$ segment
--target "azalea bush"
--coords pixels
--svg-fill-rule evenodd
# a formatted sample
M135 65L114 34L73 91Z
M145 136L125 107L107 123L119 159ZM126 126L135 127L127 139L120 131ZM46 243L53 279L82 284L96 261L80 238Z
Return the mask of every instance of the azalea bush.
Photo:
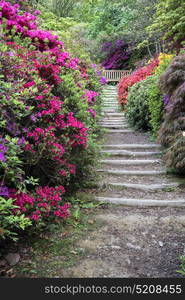
M74 56L76 56L81 59L90 62L90 58L88 53L86 50L88 46L88 42L86 38L84 36L85 32L84 32L87 25L83 23L78 23L72 18L66 17L59 17L52 12L47 9L43 8L45 7L40 6L41 13L40 16L40 25L42 29L47 30L48 30L59 37L64 43L65 44L65 48Z
M96 145L96 140L99 129L97 122L100 109L101 99L99 95L104 80L98 72L92 65L71 56L65 49L63 43L54 35L48 31L40 30L38 26L37 16L39 11L25 12L26 3L14 4L4 1L0 1L1 44L0 49L0 96L1 100L0 109L0 142L0 195L6 199L13 199L12 205L19 207L12 210L12 215L17 216L23 215L34 222L44 222L53 220L57 217L66 218L69 214L69 205L65 203L64 192L70 192L92 176L92 168L96 161L98 149Z
M135 71L130 75L123 77L119 83L118 88L118 96L119 102L122 106L123 107L126 105L129 91L129 88L138 82L145 79L153 74L154 70L159 63L158 58L154 59L147 65L143 67L142 67Z
M160 79L160 88L164 95L165 106L165 110L164 121L161 126L159 133L158 139L161 144L166 148L166 152L165 159L167 167L171 169L176 172L184 174L185 172L185 139L184 135L185 127L185 119L184 117L185 111L185 56L184 54L179 56L174 59Z
M101 63L104 68L110 70L108 69L113 69L117 70L126 69L128 68L128 61L131 53L130 52L128 49L128 44L126 43L122 40L117 40L114 42L105 42L102 47L101 52L103 52L105 57L102 63Z
M129 124L137 130L147 130L151 129L150 122L150 115L148 107L149 103L149 88L151 84L153 78L149 77L148 78L144 80L133 85L129 90L128 98L127 103L125 107L125 111L126 117L128 120Z
M159 86L160 76L164 73L171 62L174 56L174 55L169 54L161 53L160 54L158 58L159 62L158 68L157 66L154 72L154 75L151 76L151 84L148 91L149 99L148 106L149 104L150 122L150 123L152 134L155 138L157 137L159 129L163 120L164 110L164 100L163 102L164 97L163 93L160 91Z
M6 199L2 197L0 197L0 239L10 238L14 240L15 242L17 239L17 230L23 230L27 227L31 225L31 221L30 219L25 217L24 214L19 215L13 214L12 213L13 210L19 208L13 204L14 200L12 199Z
M172 55L161 53L158 58L159 63L157 67L153 70L153 75L149 76L145 79L133 85L129 90L127 105L125 107L126 111L126 115L130 124L137 129L150 130L153 136L156 137L162 121L164 109L163 95L158 86L158 82L161 75L166 69L170 63L174 56Z

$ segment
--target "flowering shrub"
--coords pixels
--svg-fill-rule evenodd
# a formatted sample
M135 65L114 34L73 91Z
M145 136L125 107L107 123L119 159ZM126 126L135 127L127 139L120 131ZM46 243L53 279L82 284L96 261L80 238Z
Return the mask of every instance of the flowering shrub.
M19 206L15 209L12 209L12 213L17 215L24 214L29 219L40 222L52 219L54 216L64 218L69 215L68 206L60 196L64 191L64 185L67 191L71 190L71 180L74 187L78 180L83 184L83 178L87 178L92 171L93 157L95 158L96 148L95 143L97 126L96 121L96 115L99 111L99 107L101 100L99 96L101 76L98 76L96 70L76 58L72 58L65 50L62 42L49 32L38 29L37 21L38 11L33 14L26 12L17 4L13 5L5 1L0 1L0 22L2 26L2 42L0 46L0 112L0 153L1 183L0 193L6 199L10 198L14 199L13 205Z
M148 78L142 81L135 83L129 90L128 100L126 106L126 117L128 120L129 124L137 130L147 130L151 129L150 124L150 115L148 107L149 103L149 88L151 84L152 80L152 76L149 76Z
M150 84L148 92L149 96L149 102L150 124L152 131L153 137L157 137L158 132L162 122L164 111L165 101L167 101L166 97L165 99L164 99L158 85L161 74L163 74L164 73L171 62L174 56L170 54L160 53L159 58L158 56L159 61L159 65L157 67L154 72L154 74L152 77L151 86Z
M128 99L126 107L126 115L131 125L137 129L148 130L152 130L152 135L156 137L160 126L162 121L163 113L164 109L163 96L158 86L158 81L161 74L165 71L174 56L162 53L158 56L159 64L154 71L154 75L149 76L145 79L135 84L130 88L129 87L129 92Z
M128 60L130 56L130 53L128 49L128 44L121 40L118 40L114 42L107 42L103 44L102 48L102 52L106 54L103 54L107 57L103 60L102 65L105 69L114 69L118 70L120 69L124 69L128 67Z
M44 186L46 187L38 187L35 192L35 196L30 195L22 192L18 193L14 190L10 190L10 196L14 201L14 205L18 207L14 209L14 213L19 213L17 214L23 213L27 217L32 220L36 221L47 218L52 215L55 217L66 218L69 214L68 210L69 204L62 205L61 196L65 191L63 187L64 186L52 187Z
M159 131L158 139L161 144L166 147L165 159L167 167L171 169L176 172L184 174L185 172L185 139L184 135L185 127L185 121L184 117L185 111L185 55L180 55L175 58L169 66L164 74L160 78L159 86L162 92L166 95L164 99L167 105L165 107L164 120Z
M174 55L173 54L161 53L160 53L158 57L159 65L155 68L154 73L155 74L160 74L158 73L162 74L174 57Z
M143 80L149 76L151 76L158 65L159 64L159 60L157 59L153 59L147 66L140 68L134 72L132 74L122 78L118 86L118 94L119 102L123 107L126 105L128 96L129 88L130 87L134 85L134 84Z
M0 239L3 239L7 237L13 239L15 242L17 238L16 236L17 236L16 230L18 229L22 229L23 231L26 227L31 225L31 220L30 220L23 215L25 214L18 215L12 214L12 210L17 208L13 203L13 199L8 199L8 200L0 196Z

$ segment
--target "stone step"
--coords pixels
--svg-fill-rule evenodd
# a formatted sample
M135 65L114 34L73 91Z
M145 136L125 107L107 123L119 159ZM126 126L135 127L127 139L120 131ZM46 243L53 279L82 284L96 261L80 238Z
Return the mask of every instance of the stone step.
M109 113L105 115L107 116L100 116L105 119L114 121L117 120L125 120L128 124L128 121L125 117L121 111L121 113L119 112L115 113Z
M107 96L103 96L102 98L103 102L113 102L118 103L118 101L117 96L113 96L109 97Z
M103 103L103 107L105 105L115 105L119 106L119 104L115 101L104 101Z
M109 109L105 110L102 110L103 113L112 113L116 112L115 113L120 111L118 109L114 110L116 109L112 110L107 110Z
M118 102L119 101L114 100L110 101L107 101L106 99L102 102L102 106L107 105L105 104L109 104L114 105L112 104L120 106Z
M100 122L99 125L100 126L107 128L114 128L118 129L118 128L122 129L125 128L129 128L129 125L126 123L121 122L119 123L112 123L112 124Z
M102 118L101 118L100 122L109 123L107 124L111 124L114 123L112 124L123 123L128 124L128 123L124 117L116 118L107 118L109 117L105 118L106 117Z
M102 109L102 112L107 113L119 113L118 109L109 109L107 108L105 109L106 108Z
M104 111L106 109L120 109L118 105L107 105L103 107Z
M102 111L109 110L116 112L119 112L120 108L117 106L108 106L104 107Z
M104 96L105 95L109 97L113 95L117 95L116 96L118 95L117 91L105 91L101 94Z
M108 88L104 89L103 88L103 92L117 92L117 87L115 88L110 88L106 89Z
M110 93L102 93L101 96L103 98L112 98L113 97L118 98L118 93L116 92L112 92Z
M118 109L119 107L119 106L115 104L113 105L106 105L103 107L104 109L107 108L114 108Z
M159 155L163 153L158 151L144 152L133 152L125 150L102 150L101 153L106 153L112 156L137 156L142 157L144 156Z
M116 104L106 104L108 105L104 105L103 108L103 109L108 108L121 108Z
M99 124L104 128L110 129L109 128L115 129L113 128L117 129L121 129L128 128L128 124L127 126L120 124L122 125L115 125L111 124L113 125Z
M109 109L119 109L120 111L120 107L118 105L114 104L115 105L109 105L103 106L102 110Z
M113 119L104 118L99 121L102 123L107 123L108 125L111 124L109 125L114 124L123 123L128 124L128 123L124 118L114 119Z
M123 113L120 111L121 112L113 113L108 113L105 117L105 118L113 120L118 120L123 119L128 122L128 121L125 117Z
M108 90L105 90L101 93L104 94L109 94L107 95L113 94L117 94L118 93L117 89L112 89Z
M108 104L111 105L115 105L119 106L118 102L114 100L115 101L110 101L104 100L102 104L103 107Z
M124 198L110 197L95 197L95 200L100 202L105 203L119 204L127 206L133 206L138 207L136 206L143 207L185 207L185 201L184 199L168 200L161 200L145 199L141 199L137 198L137 199Z
M99 122L100 124L109 125L128 125L129 127L128 123L123 120L115 121L104 120L100 120Z
M118 106L119 108L119 104L118 103L114 101L115 102L104 102L102 106L104 107L108 105L113 106Z
M121 183L115 182L117 183L111 182L110 181L107 185L109 186L116 187L123 189L132 189L144 191L155 191L160 190L171 189L179 187L180 184L178 183L172 183L166 184L168 183L158 184L152 184L130 183Z
M117 96L113 96L111 97L102 97L102 103L109 102L113 102L118 104L119 103L118 100Z
M130 170L121 170L117 169L113 170L99 169L96 171L99 172L104 173L117 176L125 175L130 176L152 176L165 175L166 173L166 171L152 171L154 170L144 171L145 170L141 171L133 170L134 171Z
M129 126L128 123L123 120L114 122L114 121L109 122L109 120L101 120L100 119L99 124L110 125L125 125Z
M100 99L107 100L113 100L118 102L118 95L116 94L112 94L111 96L109 95L104 95L106 94L102 95L102 98Z
M118 100L117 102L115 98L114 101L112 98L112 101L107 101L105 98L102 104L103 107L106 103L110 104L114 104L119 105Z
M102 99L109 99L116 98L119 96L116 94L110 94L112 95L107 94L103 94L102 97Z
M110 134L115 133L119 133L123 134L124 133L125 134L130 133L134 133L134 131L129 129L127 130L126 128L125 130L123 129L124 130L118 129L112 129L114 130L110 129L106 129L108 130L107 133Z
M118 159L112 160L107 159L104 159L100 160L100 163L104 164L113 165L120 165L129 166L133 165L131 166L138 165L144 165L144 166L149 164L150 165L155 164L159 164L160 162L160 160L153 160L149 159L145 160L126 160L128 159L122 160L116 160Z
M115 91L111 91L113 92L105 92L101 94L103 97L107 97L116 96L118 97L118 93Z
M106 114L108 115L106 116L113 117L124 117L124 114L121 112L110 112Z
M118 125L123 126L121 125L126 126L124 125L129 126L127 122L123 121L119 121L118 123L118 121L116 122L102 121L99 122L100 125L111 126L120 126Z
M119 109L110 110L106 109L108 110L102 110L102 112L106 113L119 112Z
M149 149L160 148L162 147L158 144L116 144L110 145L108 144L106 145L107 144L103 145L103 148L109 148L113 149L111 148L121 149L119 150L124 149Z

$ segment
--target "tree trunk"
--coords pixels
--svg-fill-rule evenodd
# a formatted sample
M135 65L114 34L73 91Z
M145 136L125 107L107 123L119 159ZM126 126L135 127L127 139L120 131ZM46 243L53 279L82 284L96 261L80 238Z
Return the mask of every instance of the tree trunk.
M150 50L149 45L147 45L147 49L150 56L152 59L152 55Z

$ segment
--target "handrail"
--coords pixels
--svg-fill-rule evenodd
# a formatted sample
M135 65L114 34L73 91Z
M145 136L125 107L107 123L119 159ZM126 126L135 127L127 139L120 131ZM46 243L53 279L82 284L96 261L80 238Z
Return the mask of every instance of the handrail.
M122 77L130 75L132 71L130 70L105 70L104 69L103 74L107 81L120 81L120 80Z

